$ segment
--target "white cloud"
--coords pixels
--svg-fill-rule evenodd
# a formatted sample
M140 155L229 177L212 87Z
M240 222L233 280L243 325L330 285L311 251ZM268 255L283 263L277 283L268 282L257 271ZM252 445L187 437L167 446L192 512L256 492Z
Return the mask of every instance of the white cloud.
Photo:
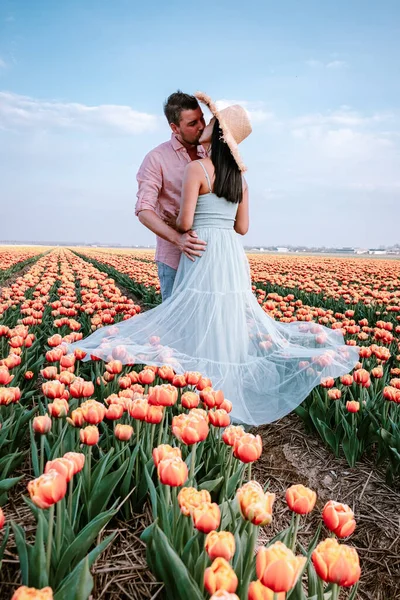
M6 92L0 92L0 127L7 129L21 128L50 129L73 129L98 132L98 133L107 132L133 135L155 130L158 123L159 117L151 114L137 111L128 106L120 105L109 105L89 106L79 103L70 103L51 100L46 101Z
M324 68L328 69L337 70L348 67L348 63L342 60L337 59L327 62L321 60L313 59L308 59L305 64L310 67L315 69L320 68Z
M6 62L0 57L0 69L3 69L1 68L5 69L7 66Z
M243 106L246 110L252 123L260 123L270 121L274 121L275 117L274 113L266 109L265 103L261 101L232 100L227 99L221 99L216 102L218 109L221 110L229 106L236 104Z
M346 62L341 60L334 60L326 64L326 68L331 69L339 69L344 68L348 66Z

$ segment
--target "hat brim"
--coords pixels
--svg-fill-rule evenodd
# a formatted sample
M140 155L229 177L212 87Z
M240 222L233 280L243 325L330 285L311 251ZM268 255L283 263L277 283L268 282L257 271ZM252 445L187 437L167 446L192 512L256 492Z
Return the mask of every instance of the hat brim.
M247 169L242 160L239 150L238 145L230 131L221 113L217 108L215 104L209 96L203 92L198 91L194 94L197 99L208 107L210 111L218 120L223 136L223 141L227 144L238 167L241 172L245 172Z

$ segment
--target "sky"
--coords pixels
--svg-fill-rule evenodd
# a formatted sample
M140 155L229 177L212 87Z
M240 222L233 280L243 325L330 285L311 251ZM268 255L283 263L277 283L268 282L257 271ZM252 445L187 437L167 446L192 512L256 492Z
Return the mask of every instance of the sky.
M170 131L161 109L166 96L179 88L189 93L202 89L223 106L239 102L249 111L254 133L241 146L250 193L250 228L242 243L249 245L282 245L374 247L399 243L400 195L400 4L398 0L273 1L267 0L207 0L197 3L184 0L64 0L0 0L0 239L145 245L154 244L154 236L135 218L136 171L147 152L170 137Z

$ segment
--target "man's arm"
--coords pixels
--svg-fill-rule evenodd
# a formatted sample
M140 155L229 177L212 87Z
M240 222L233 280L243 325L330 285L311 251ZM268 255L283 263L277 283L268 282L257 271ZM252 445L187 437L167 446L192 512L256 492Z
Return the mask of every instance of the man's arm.
M157 153L151 152L145 158L137 174L138 187L137 200L135 212L141 223L158 236L170 242L178 247L180 251L193 261L195 256L201 256L207 243L197 239L195 232L179 233L165 222L157 215L156 210L159 195L161 191L163 182L161 165Z

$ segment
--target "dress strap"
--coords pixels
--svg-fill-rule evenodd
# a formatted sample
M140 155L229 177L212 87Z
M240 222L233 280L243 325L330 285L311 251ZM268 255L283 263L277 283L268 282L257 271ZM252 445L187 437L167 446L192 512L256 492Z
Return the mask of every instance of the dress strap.
M204 165L201 161L202 160L198 160L199 163L203 169L208 183L209 188L209 192L212 193L212 189L210 180L209 175Z

